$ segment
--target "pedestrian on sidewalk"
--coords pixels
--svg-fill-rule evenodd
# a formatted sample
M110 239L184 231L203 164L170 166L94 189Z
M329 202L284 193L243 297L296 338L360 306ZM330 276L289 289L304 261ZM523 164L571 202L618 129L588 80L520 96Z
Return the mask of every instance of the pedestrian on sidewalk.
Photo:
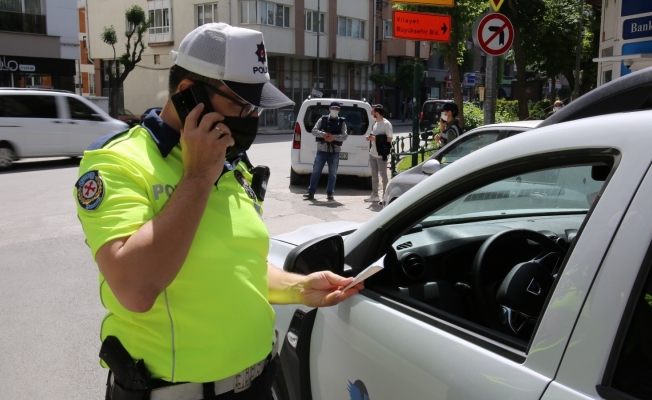
M309 200L313 200L321 173L325 164L328 163L327 199L330 201L334 200L334 191L339 163L339 156L343 142L348 137L345 119L339 116L340 107L338 102L332 102L329 109L329 114L321 117L313 128L312 133L316 138L317 146L317 151L314 162L307 194L303 195L304 199Z
M393 129L392 125L388 120L384 118L384 107L379 104L372 107L371 116L375 121L372 127L372 131L366 135L366 140L370 142L369 155L371 169L372 183L372 192L370 197L364 200L366 202L380 202L379 189L379 174L383 187L383 195L388 184L387 165L387 157L391 150L391 143L393 136Z
M463 130L457 118L459 111L457 104L450 102L442 106L442 111L440 119L440 134L435 135L435 139L441 148L456 138L463 134Z
M409 99L407 105L407 119L412 120L413 118L413 104L411 99Z

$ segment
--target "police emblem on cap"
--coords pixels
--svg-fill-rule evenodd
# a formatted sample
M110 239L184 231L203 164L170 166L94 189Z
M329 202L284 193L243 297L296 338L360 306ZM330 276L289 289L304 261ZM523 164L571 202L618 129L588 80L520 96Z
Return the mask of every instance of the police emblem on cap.
M99 174L99 170L88 171L88 172L81 176L75 185L77 189L77 196L80 206L86 210L91 211L97 209L103 199L105 186L102 179Z
M259 62L264 64L266 61L266 53L265 49L264 44L262 41L260 45L257 45L257 50L255 54L258 56L258 60Z
M256 200L256 195L254 191L249 184L249 183L239 170L234 171L234 175L238 182L242 185L246 192L249 197L255 202Z

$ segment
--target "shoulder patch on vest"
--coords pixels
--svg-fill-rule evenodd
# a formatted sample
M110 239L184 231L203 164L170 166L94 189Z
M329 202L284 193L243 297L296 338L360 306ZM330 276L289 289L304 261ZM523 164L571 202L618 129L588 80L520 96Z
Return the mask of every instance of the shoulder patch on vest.
M77 188L77 197L79 205L84 209L88 211L92 211L98 208L104 198L105 187L104 183L97 170L92 170L81 176L74 186Z
M130 129L127 129L127 130L109 134L102 137L93 142L87 149L88 150L96 150L102 148L108 143L112 140L130 131Z

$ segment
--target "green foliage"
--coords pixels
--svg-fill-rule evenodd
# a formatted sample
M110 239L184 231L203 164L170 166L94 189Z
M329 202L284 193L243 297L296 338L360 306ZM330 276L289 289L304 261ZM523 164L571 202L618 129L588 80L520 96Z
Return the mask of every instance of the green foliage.
M397 69L394 81L396 86L405 91L405 93L411 93L413 90L414 74L414 70L415 62L411 60L400 65ZM420 78L420 83L423 79L425 69L422 63L420 62L416 65L418 65L418 74Z
M113 25L111 25L108 29L106 26L100 36L102 41L107 44L113 46L117 43L117 35L115 29Z
M484 118L483 111L477 106L472 103L465 102L463 108L465 125L464 129L467 131L474 129L484 124Z
M379 88L391 85L393 84L395 79L395 75L381 72L377 67L369 76L369 80L377 87Z
M528 105L530 116L531 119L538 120L543 120L548 112L551 110L551 102L547 98L542 100L535 103L530 101Z
M514 100L498 99L496 102L496 108L495 121L496 123L511 122L518 121L518 101Z

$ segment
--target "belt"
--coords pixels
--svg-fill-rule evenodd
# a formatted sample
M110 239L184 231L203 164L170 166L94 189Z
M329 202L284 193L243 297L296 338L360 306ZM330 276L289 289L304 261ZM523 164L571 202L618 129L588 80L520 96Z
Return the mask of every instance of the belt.
M215 396L220 395L232 391L236 393L241 392L247 389L251 386L253 380L261 375L268 361L269 357L261 361L232 376L216 381L207 383L209 385L213 384ZM204 391L206 383L181 383L162 387L151 390L149 400L200 400L204 399ZM113 386L114 382L114 374L110 375L110 385Z

